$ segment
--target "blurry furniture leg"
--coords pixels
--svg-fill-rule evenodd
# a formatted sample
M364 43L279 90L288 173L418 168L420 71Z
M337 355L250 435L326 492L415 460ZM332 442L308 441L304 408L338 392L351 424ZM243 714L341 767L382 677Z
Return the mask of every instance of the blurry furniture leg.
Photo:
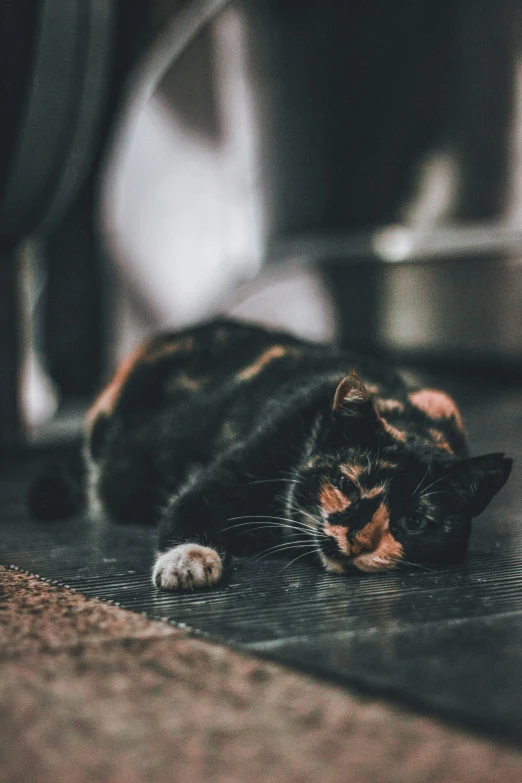
M17 251L13 251L0 254L0 460L4 459L6 454L22 442L23 427L20 413L19 396L20 363L21 359L19 321L18 277L18 264Z
M105 366L107 331L104 301L106 290L104 284L102 264L102 251L96 229L96 195L92 187L87 187L72 209L61 223L47 238L44 245L47 273L46 298L44 314L44 351L47 361L47 370L58 385L63 395L86 395L90 397L99 385Z

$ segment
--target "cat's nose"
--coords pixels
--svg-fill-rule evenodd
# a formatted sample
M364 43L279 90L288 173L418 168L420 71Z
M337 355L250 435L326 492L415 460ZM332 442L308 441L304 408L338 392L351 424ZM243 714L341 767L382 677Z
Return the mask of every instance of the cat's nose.
M358 540L357 537L351 538L349 536L350 548L350 552L351 556L356 556L360 554L364 551L372 550L371 544L363 541Z
M369 551L373 550L378 542L375 534L370 527L366 527L353 530L347 530L347 538L349 543L351 556L356 556L365 551Z

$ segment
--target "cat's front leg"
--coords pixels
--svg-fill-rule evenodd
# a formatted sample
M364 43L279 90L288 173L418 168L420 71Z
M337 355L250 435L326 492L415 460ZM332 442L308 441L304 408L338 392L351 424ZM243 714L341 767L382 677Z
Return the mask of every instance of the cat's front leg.
M160 521L159 542L160 553L157 557L153 570L153 582L158 588L168 590L188 590L212 587L220 581L229 556L223 531L227 520L237 508L233 501L234 487L226 475L214 475L199 481L170 501Z
M162 554L158 556L153 573L154 583L162 589L185 590L194 587L211 587L218 582L230 560L229 547L237 546L237 532L230 527L230 520L248 514L273 514L273 485L270 480L288 463L283 446L284 442L292 442L291 432L285 432L284 441L275 439L272 429L266 427L246 443L239 445L203 471L171 500L161 518L159 536L159 547Z

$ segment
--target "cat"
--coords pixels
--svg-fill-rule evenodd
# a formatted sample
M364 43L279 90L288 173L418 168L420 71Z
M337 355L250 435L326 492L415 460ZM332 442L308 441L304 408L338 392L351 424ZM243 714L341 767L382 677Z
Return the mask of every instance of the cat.
M499 452L469 459L462 417L452 397L440 390L408 387L396 371L332 346L309 343L291 335L221 318L180 332L162 334L146 342L120 367L87 414L84 450L87 473L87 499L91 512L119 522L159 523L159 551L152 572L153 583L163 590L189 590L217 585L233 555L252 553L313 557L328 573L380 572L406 566L460 563L465 555L473 517L481 513L509 477L513 461Z

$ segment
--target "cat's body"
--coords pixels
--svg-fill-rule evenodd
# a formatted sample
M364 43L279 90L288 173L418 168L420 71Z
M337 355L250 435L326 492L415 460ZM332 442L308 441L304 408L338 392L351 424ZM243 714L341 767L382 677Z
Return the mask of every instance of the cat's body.
M329 572L388 570L400 563L454 562L464 557L472 516L479 514L509 476L511 461L499 454L468 460L462 422L454 401L441 391L409 389L395 372L375 366L346 352L249 325L221 320L175 334L160 335L142 347L121 367L88 414L85 450L89 476L90 509L120 522L159 523L159 555L154 568L154 582L164 589L188 589L217 583L231 553L275 551L293 556L314 555Z

